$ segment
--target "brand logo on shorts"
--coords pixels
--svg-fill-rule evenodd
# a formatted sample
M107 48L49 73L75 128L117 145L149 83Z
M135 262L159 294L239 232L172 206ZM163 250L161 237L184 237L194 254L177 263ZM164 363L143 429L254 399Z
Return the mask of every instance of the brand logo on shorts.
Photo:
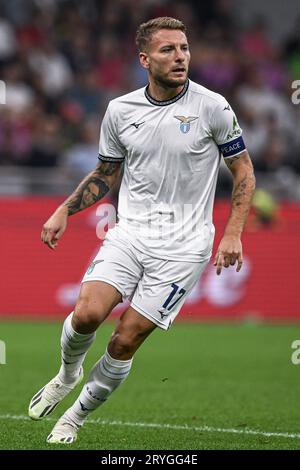
M189 132L190 128L190 123L198 119L198 117L190 116L187 117L183 116L175 116L173 117L177 119L181 122L180 124L180 128L181 132L185 134Z
M87 270L87 273L88 275L92 273L94 269L96 264L103 262L105 260L95 260L97 261L93 261L89 266Z
M158 310L159 314L160 312L161 318L162 320L170 314L171 313L167 311L167 313L164 312L167 310L163 309L165 310Z

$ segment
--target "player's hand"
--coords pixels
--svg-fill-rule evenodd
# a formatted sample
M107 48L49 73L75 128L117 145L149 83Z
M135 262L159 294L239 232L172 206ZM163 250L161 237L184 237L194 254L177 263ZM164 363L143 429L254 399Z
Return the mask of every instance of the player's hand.
M228 268L230 265L233 266L237 263L236 271L239 272L242 267L243 260L242 257L242 245L240 237L231 235L224 235L219 245L214 261L214 266L216 266L216 274L220 275L223 267Z
M68 210L66 207L62 206L57 209L54 213L47 221L43 226L41 234L41 239L50 249L54 250L57 246L57 242L61 237L65 231L67 226Z

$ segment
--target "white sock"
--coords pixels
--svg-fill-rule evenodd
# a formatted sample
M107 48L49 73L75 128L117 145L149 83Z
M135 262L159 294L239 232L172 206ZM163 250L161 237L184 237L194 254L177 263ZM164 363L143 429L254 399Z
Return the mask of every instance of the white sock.
M96 337L96 332L89 334L80 334L75 331L72 326L71 323L73 312L65 319L63 327L61 339L61 350L62 364L59 373L59 378L65 383L69 383L74 382L79 373L81 365L83 364L87 352Z
M126 378L129 374L133 359L127 360L116 360L110 356L107 350L101 358L94 366L87 381L82 390L78 398L75 402L72 407L67 410L67 416L78 425L82 425L89 413L97 408L105 402L110 395Z

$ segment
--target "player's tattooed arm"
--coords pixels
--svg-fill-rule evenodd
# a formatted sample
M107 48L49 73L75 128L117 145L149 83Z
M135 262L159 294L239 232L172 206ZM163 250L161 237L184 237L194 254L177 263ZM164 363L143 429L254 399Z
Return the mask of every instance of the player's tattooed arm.
M105 162L100 161L97 166L96 169L86 176L76 189L62 205L68 209L68 215L72 215L89 207L105 196L118 178L120 173L121 163Z
M234 157L226 158L225 161L233 176L234 185L233 189L230 216L225 229L224 235L218 247L214 262L217 275L221 273L223 267L227 268L231 265L233 266L237 261L237 271L240 271L243 262L241 236L250 209L255 188L255 178L252 164L248 152L245 151Z
M234 162L240 158L243 153L242 153L238 155L230 158L231 157L226 158L225 161L226 164L229 169L230 169Z
M97 165L96 169L84 178L77 188L63 204L59 206L56 210L45 223L43 226L41 234L41 239L49 248L53 250L57 247L58 241L61 238L67 227L67 220L69 215L72 215L89 207L104 197L119 177L122 163L101 162Z
M255 177L251 160L247 151L245 151L234 157L224 159L227 166L230 170L233 176L234 185L233 188L231 204L231 213L226 228L225 233L233 233L240 236L243 230L250 209L255 188Z

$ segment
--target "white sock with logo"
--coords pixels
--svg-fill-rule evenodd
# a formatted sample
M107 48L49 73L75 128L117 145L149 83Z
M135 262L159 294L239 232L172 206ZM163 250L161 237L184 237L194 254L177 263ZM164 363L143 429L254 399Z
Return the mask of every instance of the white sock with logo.
M73 312L66 318L63 327L61 341L61 352L62 364L59 373L60 380L65 383L71 383L77 378L81 367L84 361L87 352L96 337L96 333L86 334L78 334L73 328L71 323Z
M133 359L127 360L117 360L111 357L107 350L101 358L94 366L87 381L82 390L78 398L75 402L72 407L68 409L66 413L68 417L78 425L81 426L89 414L105 402L112 392L123 382L124 382L130 371Z

